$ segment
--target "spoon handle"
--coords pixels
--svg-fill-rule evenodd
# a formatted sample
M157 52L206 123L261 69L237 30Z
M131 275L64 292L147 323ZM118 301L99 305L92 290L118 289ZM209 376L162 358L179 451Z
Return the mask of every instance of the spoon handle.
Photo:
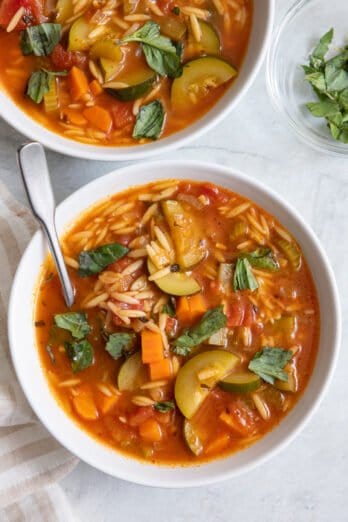
M21 147L18 151L18 159L20 170L24 184L29 203L34 216L38 220L46 235L48 242L58 273L62 286L64 298L68 307L71 307L74 301L74 290L69 277L58 239L55 224L55 203L45 154L43 146L37 142L32 142Z

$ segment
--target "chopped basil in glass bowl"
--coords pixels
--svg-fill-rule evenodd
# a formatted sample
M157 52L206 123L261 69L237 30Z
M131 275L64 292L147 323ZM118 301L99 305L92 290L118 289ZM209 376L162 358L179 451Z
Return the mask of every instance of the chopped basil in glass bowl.
M316 107L312 105L312 114L307 107L307 103L320 101L311 84L305 80L305 72L302 65L310 65L310 57L322 37L332 28L334 32L331 44L325 57L326 61L341 53L348 44L348 3L341 0L300 0L295 2L285 15L276 29L272 43L269 49L267 61L267 86L273 105L287 123L304 142L318 150L341 156L348 155L348 144L334 138L332 133L338 137L339 133L333 124L329 125L326 118L313 116ZM325 93L321 100L330 100ZM329 96L338 94L329 92ZM340 123L340 129L344 130L345 124L342 128ZM344 133L340 139L345 139ZM345 86L341 83L340 88Z

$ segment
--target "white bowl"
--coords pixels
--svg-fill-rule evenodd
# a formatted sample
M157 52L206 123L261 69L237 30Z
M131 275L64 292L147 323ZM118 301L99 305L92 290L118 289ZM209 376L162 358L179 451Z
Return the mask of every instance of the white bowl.
M240 74L234 84L207 114L190 126L166 138L146 144L127 147L115 147L95 146L81 143L63 137L50 131L31 118L18 107L4 92L0 90L0 115L11 125L21 133L34 140L40 142L48 148L64 154L85 159L112 161L136 160L165 152L184 145L210 129L226 116L239 101L251 85L262 63L271 35L274 16L274 0L254 0L254 18L249 46Z
M258 182L228 168L194 162L155 162L137 165L117 170L90 183L66 199L57 209L57 227L59 233L87 207L118 190L160 179L171 178L211 181L250 198L276 217L298 240L311 269L318 293L320 308L326 314L321 326L320 346L313 374L303 396L295 407L277 427L254 445L231 456L205 464L186 467L157 466L132 459L98 442L81 429L58 405L49 388L41 367L35 340L33 321L33 295L40 267L46 255L46 243L41 231L37 232L24 253L16 274L10 299L8 328L12 358L19 381L34 411L53 436L70 451L89 464L111 475L140 484L163 487L186 487L212 483L238 475L271 457L290 442L303 427L318 406L331 379L339 348L341 329L339 300L334 277L325 253L311 230L294 209L290 207L277 195Z

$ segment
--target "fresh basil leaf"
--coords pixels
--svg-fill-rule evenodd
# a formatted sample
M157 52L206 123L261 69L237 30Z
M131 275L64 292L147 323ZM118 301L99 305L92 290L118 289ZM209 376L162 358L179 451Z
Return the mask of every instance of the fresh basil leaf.
M275 384L275 379L278 379L287 382L288 378L287 374L283 369L291 359L293 354L290 350L286 350L278 347L264 347L254 355L248 366L249 370L259 375L262 379L271 384Z
M324 73L322 72L312 72L314 73L306 74L305 79L318 91L322 93L325 93L327 89Z
M171 52L165 52L151 45L143 44L142 47L147 63L151 69L152 69L162 76L168 76L171 78L176 78L182 74L182 69L181 65L180 58L176 53L174 54Z
M305 104L313 116L318 117L328 117L333 116L339 112L340 110L338 103L329 100L318 102L312 102Z
M278 262L274 256L272 250L268 248L260 248L243 256L247 258L249 262L252 267L260 268L274 272L274 271L278 271L280 267Z
M252 271L251 265L247 258L243 257L238 257L235 267L233 279L233 287L234 291L244 290L248 290L255 291L259 286L257 281Z
M53 71L49 71L42 69L32 73L29 80L26 93L34 102L40 104L44 96L49 90L51 81L53 77L58 76L63 76L67 74L67 73L63 71L57 72Z
M51 54L53 50L60 41L62 33L60 24L50 23L43 23L41 24L28 27L20 33L20 44L23 55L28 55L33 54L36 56L47 56Z
M114 333L110 335L106 344L105 348L110 355L116 360L125 355L130 353L135 344L136 340L136 333L125 333L121 332L119 333Z
M165 113L163 107L162 103L158 100L154 100L148 104L141 107L137 115L135 124L133 132L133 138L136 139L144 138L157 139L161 134L164 122Z
M341 91L348 88L348 72L342 68L338 68L334 65L328 63L325 68L325 79L327 87L327 91L330 92Z
M83 340L70 343L65 343L65 349L68 356L71 361L71 365L73 372L78 372L83 370L87 368L93 364L94 357L93 348L91 344L87 340L83 339Z
M348 89L344 89L343 91L339 93L338 100L344 111L348 112Z
M202 343L212 335L222 328L226 326L227 318L223 311L223 306L218 306L206 312L198 323L198 324L185 332L174 341L174 353L181 355L188 355L192 348Z
M321 37L317 45L314 49L310 58L310 62L312 66L316 68L320 67L322 63L332 41L333 39L334 31L332 27L325 35Z
M181 64L180 63L181 55L177 53L177 48L168 37L161 35L160 30L160 26L156 22L150 21L144 24L141 28L124 38L120 43L126 43L132 41L140 42L147 62L150 68L151 68L159 74L164 76L175 77L179 76L182 72Z
M348 142L348 131L347 129L343 129L340 133L338 139L343 143L347 144Z
M341 132L339 128L333 123L331 122L329 122L328 125L330 129L330 131L334 139L339 140L339 139Z
M175 406L174 401L159 401L161 402L157 402L154 404L154 408L158 411L162 413L165 413L171 411L175 409Z
M69 331L75 339L81 339L88 335L91 331L91 328L87 320L86 314L77 312L66 312L68 313L56 314L54 317L54 322L58 327Z
M118 243L110 243L112 244L107 244L92 250L82 251L79 256L79 269L78 273L80 277L87 277L99 273L112 263L124 257L129 252L128 248Z

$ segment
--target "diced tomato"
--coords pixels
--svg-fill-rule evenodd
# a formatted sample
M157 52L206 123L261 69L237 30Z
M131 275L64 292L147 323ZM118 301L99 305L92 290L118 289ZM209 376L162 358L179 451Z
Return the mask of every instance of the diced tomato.
M132 261L131 259L132 258L124 257L119 260L109 265L108 270L109 270L120 273L121 272L129 265L133 262Z
M111 107L111 111L113 118L114 124L114 128L121 129L134 122L135 121L135 117L132 111L133 107L133 103L119 102L114 102Z
M171 411L160 413L162 412L155 411L155 417L158 422L163 425L168 425L172 422L173 416Z
M132 413L128 415L128 422L130 426L134 427L138 426L144 422L146 420L155 416L155 412L152 406L145 406L143 407L139 407Z
M55 70L70 70L74 66L80 67L80 68L84 66L86 62L86 57L82 53L76 52L67 51L60 43L54 49L51 55L51 61L53 66Z
M169 0L171 1L165 0L157 0L157 4L161 11L165 14L171 14L173 9L175 6L176 5L175 0Z
M238 398L229 404L228 409L228 414L231 416L233 428L241 434L245 436L250 435L255 432L256 428L256 424L258 419L258 414L251 409L249 407L242 399Z
M177 329L178 322L176 318L167 316L166 324L165 329L167 334L171 336L174 336Z
M250 327L251 326L255 323L256 319L256 309L252 303L247 303L245 307L244 319L243 320L243 325L246 326Z
M17 25L15 30L22 30L29 26L44 22L46 18L43 13L43 5L41 1L37 0L2 0L0 3L0 26L6 27L20 7L24 7L25 11L23 17Z
M228 200L227 196L220 192L218 187L215 186L210 183L205 183L202 187L200 193L208 197L210 201L217 201L221 203L226 203Z
M234 327L241 326L243 323L245 312L245 304L243 300L239 299L232 300L234 301L229 301L226 305L225 312L227 316L227 327Z

